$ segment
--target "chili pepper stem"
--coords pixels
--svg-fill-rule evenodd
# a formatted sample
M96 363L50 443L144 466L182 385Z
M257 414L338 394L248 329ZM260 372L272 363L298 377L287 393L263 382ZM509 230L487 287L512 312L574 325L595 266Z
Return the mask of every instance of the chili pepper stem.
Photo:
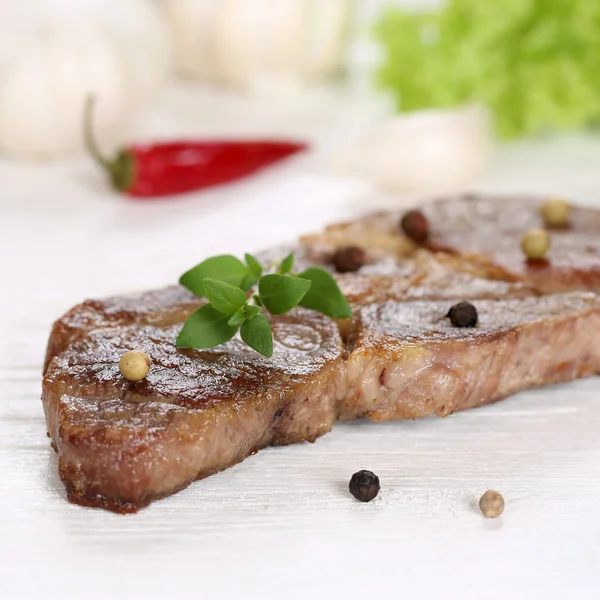
M120 151L115 158L111 160L104 156L99 147L93 129L93 113L96 100L95 96L91 95L86 98L84 109L84 121L83 125L84 141L85 148L94 161L104 169L108 174L114 187L120 190L126 190L131 184L133 180L134 170L134 161L131 153L124 151Z
M93 159L101 166L110 172L112 166L111 162L101 153L94 135L93 128L93 113L96 100L95 96L88 96L85 102L83 127L85 148Z

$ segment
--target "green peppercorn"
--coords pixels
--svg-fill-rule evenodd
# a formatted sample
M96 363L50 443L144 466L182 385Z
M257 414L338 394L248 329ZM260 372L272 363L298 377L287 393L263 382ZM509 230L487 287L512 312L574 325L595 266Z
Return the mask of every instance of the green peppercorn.
M521 247L527 258L537 260L545 258L546 255L550 247L550 237L547 231L540 229L534 229L526 233L522 238Z
M148 354L144 352L132 350L124 354L119 361L119 369L123 377L128 380L136 382L144 379L150 370L151 364L151 360Z
M552 198L543 202L540 208L541 214L547 227L558 228L565 227L569 224L570 216L570 205L563 198Z

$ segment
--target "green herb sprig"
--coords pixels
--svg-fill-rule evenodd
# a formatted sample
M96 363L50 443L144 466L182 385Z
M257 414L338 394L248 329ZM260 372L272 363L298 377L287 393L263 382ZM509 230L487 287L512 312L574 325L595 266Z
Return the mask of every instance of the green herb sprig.
M239 331L242 340L249 346L267 358L273 355L273 336L271 326L265 312L277 315L285 314L297 306L302 306L334 318L348 318L352 316L350 305L330 273L318 267L311 267L298 274L293 274L294 256L292 252L277 265L276 272L263 274L263 266L253 255L245 254L245 263L231 255L220 255L205 260L182 275L179 283L198 296L206 298L208 302L192 314L185 323L176 341L178 347L202 349L211 348L227 342Z

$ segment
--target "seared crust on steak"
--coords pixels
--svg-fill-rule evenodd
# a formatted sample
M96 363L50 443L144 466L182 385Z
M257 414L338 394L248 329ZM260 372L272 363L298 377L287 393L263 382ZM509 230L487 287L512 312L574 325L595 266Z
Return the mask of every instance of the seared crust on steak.
M166 326L185 321L204 301L179 285L174 285L156 290L129 294L97 300L88 300L74 307L55 323L52 329L47 348L44 368L45 372L52 358L67 348L69 344L80 338L91 330L112 325L153 324L159 326Z
M573 205L571 209L570 225L564 228L549 229L551 246L546 260L527 260L521 249L521 239L528 230L546 227L539 209L545 198L538 198L513 196L507 197L474 196L470 195L440 200L424 205L423 211L429 221L430 233L427 245L434 252L442 251L458 255L463 262L472 264L478 273L488 277L528 281L544 293L557 293L575 290L600 291L600 211Z
M338 326L344 340L349 338L358 325L358 315L361 307L392 301L435 300L446 299L451 300L522 297L538 294L528 283L499 281L477 277L465 272L457 272L453 259L439 259L428 252L422 250L415 253L413 259L391 259L375 261L356 272L336 275L340 288L351 304L355 315L352 320L338 320Z
M521 239L528 230L546 228L539 208L547 198L536 196L517 196L463 194L425 203L419 207L429 222L429 236L425 246L443 260L451 260L454 270L463 271L484 279L527 282L543 293L559 293L578 290L600 291L600 211L572 204L569 227L549 229L551 245L547 260L527 260L521 249ZM349 223L342 223L329 226L321 233L302 237L301 242L322 251L344 245L356 245L367 251L375 261L386 257L403 258L414 256L416 245L402 234L399 224L405 210L376 211Z
M43 381L43 400L49 432L59 454L59 471L72 501L122 512L134 511L152 501L181 489L192 481L223 469L267 446L314 440L331 429L337 414L335 395L342 372L343 347L334 322L318 314L300 309L291 314L272 319L275 344L273 357L267 360L237 339L215 349L203 351L177 349L174 342L181 326L129 325L94 330L52 360ZM151 372L142 382L127 382L119 373L118 362L123 353L137 348L148 353L152 360Z

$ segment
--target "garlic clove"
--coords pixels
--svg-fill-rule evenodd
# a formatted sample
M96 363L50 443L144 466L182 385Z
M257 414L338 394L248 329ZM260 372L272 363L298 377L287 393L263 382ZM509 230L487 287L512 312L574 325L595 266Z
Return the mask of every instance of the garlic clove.
M289 2L248 2L244 0L222 0L215 21L215 52L217 61L232 83L246 86L258 79L263 81L270 76L276 78L298 72L303 52L302 38L303 30L303 2L296 0Z
M184 73L194 75L204 79L214 80L218 79L219 69L215 56L214 41L214 20L217 13L220 9L218 3L213 0L164 0L163 5L170 27L174 48L174 58L176 67Z
M268 0L164 0L164 7L172 28L177 66L185 72L242 88L263 91L289 86L286 82L296 78L298 88L305 79L329 74L342 63L352 4L349 0L288 0L276 2Z
M370 179L381 186L395 192L414 193L431 193L456 190L469 186L484 167L492 145L491 123L485 110L478 107L468 107L463 109L418 111L395 117L384 123L359 143L337 157L336 164L344 171Z

